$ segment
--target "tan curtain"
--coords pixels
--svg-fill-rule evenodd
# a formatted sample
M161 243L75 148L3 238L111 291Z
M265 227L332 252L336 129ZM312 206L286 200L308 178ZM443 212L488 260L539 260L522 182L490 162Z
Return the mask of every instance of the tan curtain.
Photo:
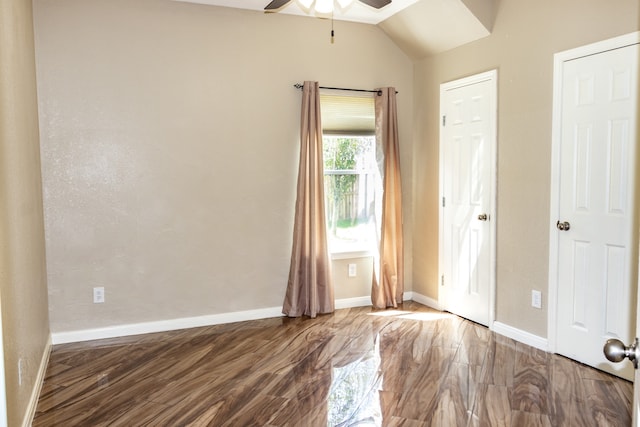
M380 95L376 96L375 104L376 124L376 138L379 150L383 156L382 169L382 177L383 187L381 220L379 242L379 254L374 265L374 269L371 298L373 306L377 308L395 307L403 301L404 285L404 265L401 186L398 131L397 125L396 92L394 88L383 88Z
M313 318L319 313L329 313L334 311L334 295L331 280L331 268L327 242L324 203L324 177L319 88L318 83L306 81L303 86L300 139L301 145L297 189L292 255L287 289L282 312L289 317L309 316Z

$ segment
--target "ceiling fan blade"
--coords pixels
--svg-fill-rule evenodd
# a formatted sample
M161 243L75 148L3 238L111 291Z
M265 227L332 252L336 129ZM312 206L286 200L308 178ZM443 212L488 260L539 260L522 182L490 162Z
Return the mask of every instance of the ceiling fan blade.
M292 0L273 0L265 7L265 11L273 11L279 9L283 6L291 1Z
M359 0L363 3L374 8L379 9L391 3L391 0Z

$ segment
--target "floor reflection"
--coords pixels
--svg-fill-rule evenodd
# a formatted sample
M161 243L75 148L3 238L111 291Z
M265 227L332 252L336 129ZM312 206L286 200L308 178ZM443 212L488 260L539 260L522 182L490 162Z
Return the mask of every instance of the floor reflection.
M395 310L387 310L385 311L380 311L369 313L370 316L383 317L395 317L403 319L415 320L428 321L433 321L445 319L452 319L456 317L455 315L445 312L415 312Z
M433 310L413 302L405 302L398 310L373 310L369 307L345 309L315 318L275 318L91 342L55 346L51 354L32 427L104 426L147 427L202 426L231 427L442 426L631 426L632 384L559 356L527 346L454 315Z
M375 339L371 350L356 360L344 366L333 368L333 377L328 400L328 426L380 426L382 422L382 415L379 394L383 380L380 368L379 334Z

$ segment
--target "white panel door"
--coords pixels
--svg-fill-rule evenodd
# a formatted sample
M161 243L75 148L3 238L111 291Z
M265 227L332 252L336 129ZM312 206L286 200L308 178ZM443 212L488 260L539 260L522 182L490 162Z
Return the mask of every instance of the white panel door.
M441 183L442 187L441 242L441 287L444 298L444 309L489 327L492 311L493 251L494 191L496 100L496 72L491 72L441 85Z
M632 427L640 427L640 370L635 368L634 381L634 390L632 406ZM636 333L636 337L640 337L640 295L637 295L637 299L635 302L636 310L635 327Z
M558 235L557 284L557 352L584 363L629 379L633 374L630 364L611 364L602 355L602 344L609 338L618 338L624 342L630 342L635 328L635 289L637 265L637 243L635 223L635 169L636 149L635 128L637 92L638 52L637 44L567 61L563 64L560 143L559 210L556 226Z

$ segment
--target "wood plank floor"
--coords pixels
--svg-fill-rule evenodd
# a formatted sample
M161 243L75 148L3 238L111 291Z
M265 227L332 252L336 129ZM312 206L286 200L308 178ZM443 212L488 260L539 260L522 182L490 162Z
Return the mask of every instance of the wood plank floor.
M132 337L54 346L33 426L345 426L630 426L632 384L556 355L549 354L504 337L454 315L438 312L410 301L397 310L374 311L369 308L346 309L314 319L277 318Z

